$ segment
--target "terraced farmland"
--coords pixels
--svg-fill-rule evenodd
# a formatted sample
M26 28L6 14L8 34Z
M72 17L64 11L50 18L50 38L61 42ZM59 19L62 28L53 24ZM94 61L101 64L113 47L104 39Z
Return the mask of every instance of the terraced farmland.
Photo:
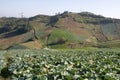
M26 49L28 50L16 50L4 51L0 51L0 65L1 77L3 77L3 80L5 79L16 80L120 80L120 51L116 50L96 50L92 51L86 50L50 50L52 49L44 50L30 50ZM0 79L1 80L2 80L2 78Z

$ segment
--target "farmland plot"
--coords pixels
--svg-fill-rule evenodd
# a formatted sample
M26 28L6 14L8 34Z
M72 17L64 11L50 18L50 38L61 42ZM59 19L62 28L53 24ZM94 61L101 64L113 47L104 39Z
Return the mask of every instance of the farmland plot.
M120 51L114 50L98 50L94 51L78 50L11 50L9 51L0 51L0 63L1 77L6 78L4 77L9 77L10 79L11 80L120 80ZM10 73L6 76L4 76L6 72L7 75L8 71ZM7 67L8 70L4 71L3 69L5 69Z

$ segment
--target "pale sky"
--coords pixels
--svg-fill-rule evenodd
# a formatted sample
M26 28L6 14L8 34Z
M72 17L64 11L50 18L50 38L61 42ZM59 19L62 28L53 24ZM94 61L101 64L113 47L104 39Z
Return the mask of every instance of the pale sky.
M86 11L91 12L96 14L105 16L106 17L119 18L120 20L120 0L0 0L0 17L20 17L20 13L23 12L25 17L36 16L34 15L42 14L49 15L53 15L59 12L61 13L65 11L76 12L80 13L78 12Z

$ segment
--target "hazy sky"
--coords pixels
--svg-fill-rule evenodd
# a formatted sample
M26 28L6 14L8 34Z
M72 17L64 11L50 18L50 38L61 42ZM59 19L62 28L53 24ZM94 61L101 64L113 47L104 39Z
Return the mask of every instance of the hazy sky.
M76 12L87 11L102 15L107 17L120 18L120 0L0 0L0 17L3 16L10 17L8 16L13 17L20 17L20 13L23 12L25 17L26 17L37 15L39 14L54 15L55 13L67 11Z

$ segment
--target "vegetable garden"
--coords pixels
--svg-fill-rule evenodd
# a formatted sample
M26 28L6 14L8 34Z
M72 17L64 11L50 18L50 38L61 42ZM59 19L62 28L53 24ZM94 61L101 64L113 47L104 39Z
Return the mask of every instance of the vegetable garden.
M28 50L16 50L0 51L0 76L4 78L5 79L9 77L10 80L120 80L120 51L114 50L96 50L92 51L82 50L43 50L32 50L26 49Z

